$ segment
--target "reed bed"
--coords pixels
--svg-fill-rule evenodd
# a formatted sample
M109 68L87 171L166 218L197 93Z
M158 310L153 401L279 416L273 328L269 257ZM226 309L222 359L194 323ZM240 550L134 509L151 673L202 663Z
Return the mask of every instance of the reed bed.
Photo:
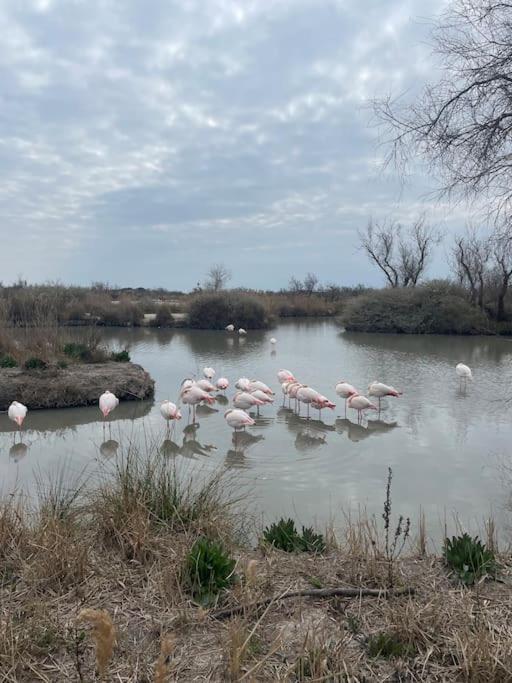
M325 534L326 548L320 555L307 552L288 553L247 539L247 504L235 482L221 473L182 476L170 462L132 450L123 456L101 480L66 487L64 477L40 487L38 502L31 505L20 496L12 496L0 505L0 679L4 681L195 681L444 681L499 682L512 680L512 563L508 554L499 554L497 580L483 579L468 589L450 575L442 559L429 553L424 519L419 527L420 540L411 533L401 554L390 556L383 521L360 514L348 516L341 532ZM232 582L207 605L192 600L183 572L197 539L214 538L235 561ZM335 586L382 589L378 596L316 598L314 591ZM290 590L313 591L313 595L283 599ZM218 610L233 607L240 612L230 618L220 618ZM393 585L390 593L389 562L393 562ZM407 588L407 594L394 595L393 591ZM494 538L495 528L487 522L488 531Z

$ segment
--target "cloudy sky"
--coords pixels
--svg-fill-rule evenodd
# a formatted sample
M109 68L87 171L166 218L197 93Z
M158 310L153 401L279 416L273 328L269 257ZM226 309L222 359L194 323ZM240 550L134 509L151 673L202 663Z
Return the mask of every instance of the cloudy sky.
M57 280L87 284L95 279L115 284L187 289L203 278L211 262L223 262L233 271L233 284L277 288L286 285L290 276L315 271L321 279L346 284L381 281L357 248L356 231L370 218L398 217L405 221L426 206L435 222L452 230L461 216L431 201L427 177L419 169L404 191L394 174L381 172L382 149L368 109L369 97L410 92L438 73L428 42L431 21L443 0L285 0L4 0L0 5L0 97L0 279L7 283L21 275L30 281ZM433 267L434 275L444 270L442 248Z

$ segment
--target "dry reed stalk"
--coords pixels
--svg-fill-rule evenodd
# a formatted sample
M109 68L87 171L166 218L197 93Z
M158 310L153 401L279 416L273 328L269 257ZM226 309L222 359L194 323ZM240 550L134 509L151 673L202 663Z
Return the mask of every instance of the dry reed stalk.
M97 669L101 678L105 673L112 656L114 645L116 641L116 631L109 613L105 610L98 610L86 608L79 613L78 618L79 621L88 622L93 627L92 636L95 642Z
M162 636L160 653L155 668L154 683L166 683L171 672L172 664L171 657L175 649L175 638L171 635Z

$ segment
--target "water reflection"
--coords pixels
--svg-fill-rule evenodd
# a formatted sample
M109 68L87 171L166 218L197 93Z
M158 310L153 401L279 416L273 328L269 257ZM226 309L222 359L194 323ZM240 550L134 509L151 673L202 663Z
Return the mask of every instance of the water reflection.
M105 441L101 444L99 449L101 455L105 458L111 458L115 457L118 453L119 446L120 446L119 442L113 439L108 439L110 440Z
M19 442L13 444L9 450L9 455L12 460L17 463L26 456L29 450L29 446L23 442Z
M297 433L294 444L297 450L303 452L307 452L318 447L326 444L326 436L314 433L308 430L304 430Z
M397 422L387 422L380 420L368 420L363 423L355 423L345 418L337 418L335 424L335 429L340 434L346 434L349 439L353 442L358 442L375 435L383 434L393 430L398 426Z

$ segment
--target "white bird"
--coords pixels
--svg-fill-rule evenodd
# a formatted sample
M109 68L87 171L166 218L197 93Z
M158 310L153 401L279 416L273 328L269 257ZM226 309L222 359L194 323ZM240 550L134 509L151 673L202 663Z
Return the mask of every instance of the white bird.
M270 344L272 345L276 345L277 343L277 339L273 337L271 338L270 339Z
M369 385L368 390L368 395L374 397L378 398L379 404L379 411L381 406L381 398L386 396L399 397L402 393L392 387L380 382L374 381Z
M257 398L250 393L246 392L237 392L233 398L233 404L235 408L246 410L252 407L261 405L265 402Z
M473 378L471 369L466 365L462 363L458 363L455 369L457 376L461 379L461 383L463 379L466 383L468 379L472 380Z
M216 374L214 369L210 367L206 367L203 369L203 373L204 377L210 380L216 375L214 374Z
M255 424L254 419L249 416L244 410L238 409L230 409L225 412L224 416L228 425L236 431L238 429L245 429L246 426L251 426Z
M217 380L216 385L217 389L221 391L225 391L229 386L229 382L227 378L222 377Z
M241 391L247 391L251 381L247 378L243 377L238 379L235 383L235 387Z
M180 411L174 403L168 400L164 400L161 404L160 408L160 412L163 418L167 421L167 425L169 426L170 421L177 420L181 420L182 416Z
M10 404L8 411L8 415L9 419L16 423L20 431L24 420L26 417L28 410L24 404L15 401Z
M102 413L104 418L107 418L110 413L119 405L119 399L111 392L107 390L100 396L99 401L99 408Z
M348 407L352 409L357 410L358 414L358 421L360 421L362 416L363 411L370 410L378 410L376 406L366 397L358 394L349 397L348 402Z
M247 334L246 330L243 328L239 328L238 333L241 336L243 336Z
M233 324L228 324L225 328L226 331L230 332L234 332L235 328Z
M210 393L215 391L216 387L207 379L201 379L195 383L195 387L196 386L205 391Z
M289 370L283 369L278 371L277 376L280 383L295 381L295 378L293 374Z

